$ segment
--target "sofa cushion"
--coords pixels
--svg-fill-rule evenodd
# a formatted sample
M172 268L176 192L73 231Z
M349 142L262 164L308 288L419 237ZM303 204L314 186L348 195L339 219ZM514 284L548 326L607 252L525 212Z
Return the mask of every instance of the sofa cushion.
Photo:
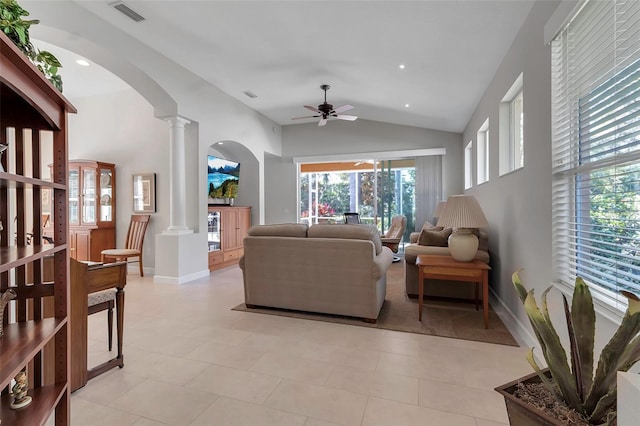
M422 230L432 230L439 231L445 229L441 226L438 226L434 225L428 221L426 221L421 229Z
M374 225L356 224L315 224L309 228L307 234L309 238L331 238L354 239L368 240L372 241L375 247L376 256L382 252L382 245L379 232Z
M451 234L452 230L451 228L447 228L442 230L436 230L424 229L422 230L418 239L418 244L420 245L427 246L448 247L448 239Z
M283 224L259 225L252 226L248 231L248 236L269 236L292 237L305 238L307 237L308 225L304 223L285 223Z

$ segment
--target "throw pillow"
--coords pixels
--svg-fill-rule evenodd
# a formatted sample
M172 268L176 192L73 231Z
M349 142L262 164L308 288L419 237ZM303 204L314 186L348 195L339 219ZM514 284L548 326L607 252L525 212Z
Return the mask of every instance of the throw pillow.
M439 230L424 229L422 230L418 239L418 244L420 245L427 246L448 247L448 239L451 234L452 230L450 227L445 229Z
M440 226L436 226L432 224L428 221L426 221L423 226L422 229L423 230L440 231L444 229L444 228Z

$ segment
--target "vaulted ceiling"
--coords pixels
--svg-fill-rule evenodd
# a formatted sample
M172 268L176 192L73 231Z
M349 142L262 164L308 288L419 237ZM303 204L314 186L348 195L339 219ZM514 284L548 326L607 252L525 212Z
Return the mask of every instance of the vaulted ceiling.
M350 113L365 119L457 132L462 131L534 3L525 0L411 1L171 1L126 0L126 5L146 19L136 23L114 8L110 0L75 0L78 4L108 23L132 36L201 77L243 103L282 125L300 123L291 117L310 115L303 105L316 106L324 101L320 84L331 84L327 98L335 107L349 103L355 107ZM74 98L77 78L72 64L63 71L67 97ZM246 91L254 92L256 99L244 95ZM45 23L47 16L33 16ZM82 82L90 79L83 70ZM95 75L99 79L109 79L105 76Z

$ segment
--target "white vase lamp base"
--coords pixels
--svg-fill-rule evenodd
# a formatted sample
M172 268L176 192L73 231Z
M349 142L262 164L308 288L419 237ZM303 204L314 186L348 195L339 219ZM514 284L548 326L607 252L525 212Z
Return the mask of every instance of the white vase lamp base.
M449 249L452 256L456 261L465 262L470 262L475 258L478 248L479 242L476 235L472 234L470 229L460 228L450 235L448 242Z

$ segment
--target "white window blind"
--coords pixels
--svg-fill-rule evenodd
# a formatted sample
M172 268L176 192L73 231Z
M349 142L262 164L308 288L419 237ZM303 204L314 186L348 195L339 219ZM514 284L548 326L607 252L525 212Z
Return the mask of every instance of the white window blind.
M619 290L628 290L640 296L640 4L637 0L598 1L590 0L552 43L553 227L554 271L557 281L572 285L576 276L584 277L596 298L617 310L625 310L625 298L619 295Z

